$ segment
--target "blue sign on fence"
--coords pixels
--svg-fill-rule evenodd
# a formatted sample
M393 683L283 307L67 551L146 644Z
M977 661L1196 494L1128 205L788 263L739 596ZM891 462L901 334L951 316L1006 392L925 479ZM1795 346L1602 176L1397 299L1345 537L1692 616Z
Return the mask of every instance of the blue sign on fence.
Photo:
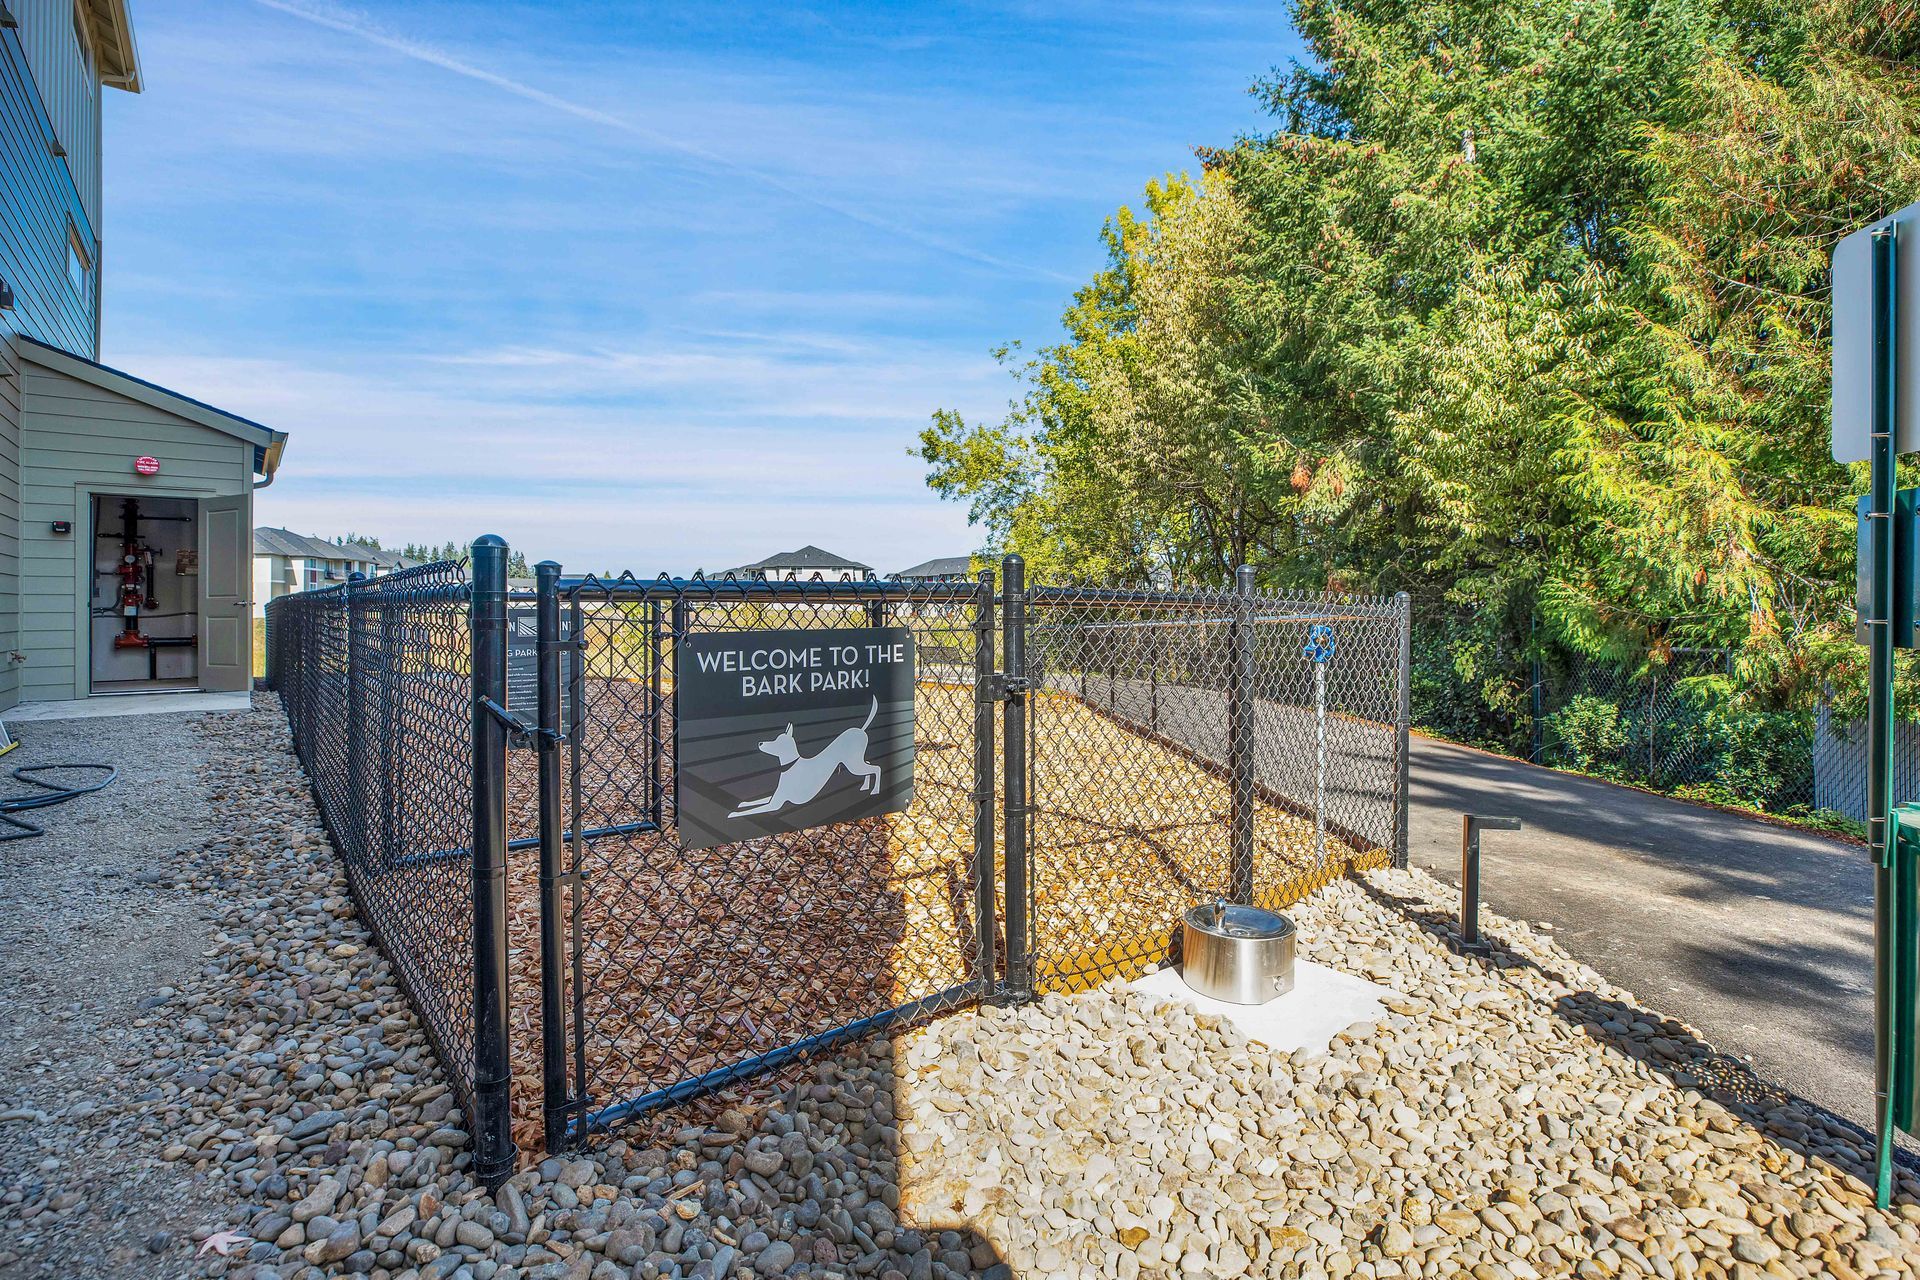
M1335 652L1334 630L1332 624L1314 624L1310 629L1307 641L1302 650L1302 657L1317 663L1324 663L1331 659Z

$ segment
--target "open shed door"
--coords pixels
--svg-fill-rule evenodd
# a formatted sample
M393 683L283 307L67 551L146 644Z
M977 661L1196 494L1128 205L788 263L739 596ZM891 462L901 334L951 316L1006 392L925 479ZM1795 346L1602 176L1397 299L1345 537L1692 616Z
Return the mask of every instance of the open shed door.
M201 688L211 691L241 691L251 686L250 564L249 495L241 494L200 499L199 542L200 589L199 672Z

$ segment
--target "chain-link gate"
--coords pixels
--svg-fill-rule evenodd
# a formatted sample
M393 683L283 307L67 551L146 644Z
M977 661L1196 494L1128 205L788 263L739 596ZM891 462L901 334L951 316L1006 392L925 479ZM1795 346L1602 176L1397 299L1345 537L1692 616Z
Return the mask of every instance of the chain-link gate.
M565 924L542 935L548 1142L557 1144L901 1020L929 1016L988 994L992 984L992 707L980 675L993 669L991 589L979 582L933 583L560 578L543 565L541 599L547 756L552 868L543 878L547 917ZM696 849L676 837L682 799L676 784L677 649L695 636L738 631L831 629L904 626L917 652L913 723L914 793L906 811Z

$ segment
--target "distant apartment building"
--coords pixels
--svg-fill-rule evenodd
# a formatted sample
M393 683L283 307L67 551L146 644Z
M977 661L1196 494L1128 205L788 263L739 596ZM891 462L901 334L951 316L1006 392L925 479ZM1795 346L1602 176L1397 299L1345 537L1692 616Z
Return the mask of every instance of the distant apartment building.
M354 572L374 578L418 563L398 554L354 542L339 543L297 534L282 528L265 527L254 530L253 551L253 609L255 616L263 616L268 602L285 594L346 582Z
M762 560L726 571L727 576L774 581L835 580L850 581L870 577L873 571L868 565L839 556L812 545L806 545L794 551L779 553Z
M961 556L937 558L925 561L910 568L900 570L891 575L894 580L925 582L947 582L963 580L972 577L972 556Z

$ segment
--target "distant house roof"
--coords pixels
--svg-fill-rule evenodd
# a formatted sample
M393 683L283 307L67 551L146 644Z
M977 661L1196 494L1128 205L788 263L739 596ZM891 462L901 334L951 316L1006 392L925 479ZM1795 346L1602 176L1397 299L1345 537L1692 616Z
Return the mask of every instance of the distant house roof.
M806 545L794 551L776 554L761 561L728 570L729 574L736 577L771 574L795 574L849 570L871 573L871 566L841 557L812 545Z
M404 556L398 553L356 542L339 544L357 559L368 561L387 571L416 567L422 562Z
M389 570L414 567L418 562L393 552L376 549L360 543L338 543L294 533L283 528L259 527L254 530L254 554L279 555L297 558L368 562Z
M910 580L947 579L965 577L971 573L972 556L958 556L931 559L907 569L899 570L892 576L896 579Z
M261 527L254 530L254 554L270 554L301 558L346 558L338 548L282 528Z

